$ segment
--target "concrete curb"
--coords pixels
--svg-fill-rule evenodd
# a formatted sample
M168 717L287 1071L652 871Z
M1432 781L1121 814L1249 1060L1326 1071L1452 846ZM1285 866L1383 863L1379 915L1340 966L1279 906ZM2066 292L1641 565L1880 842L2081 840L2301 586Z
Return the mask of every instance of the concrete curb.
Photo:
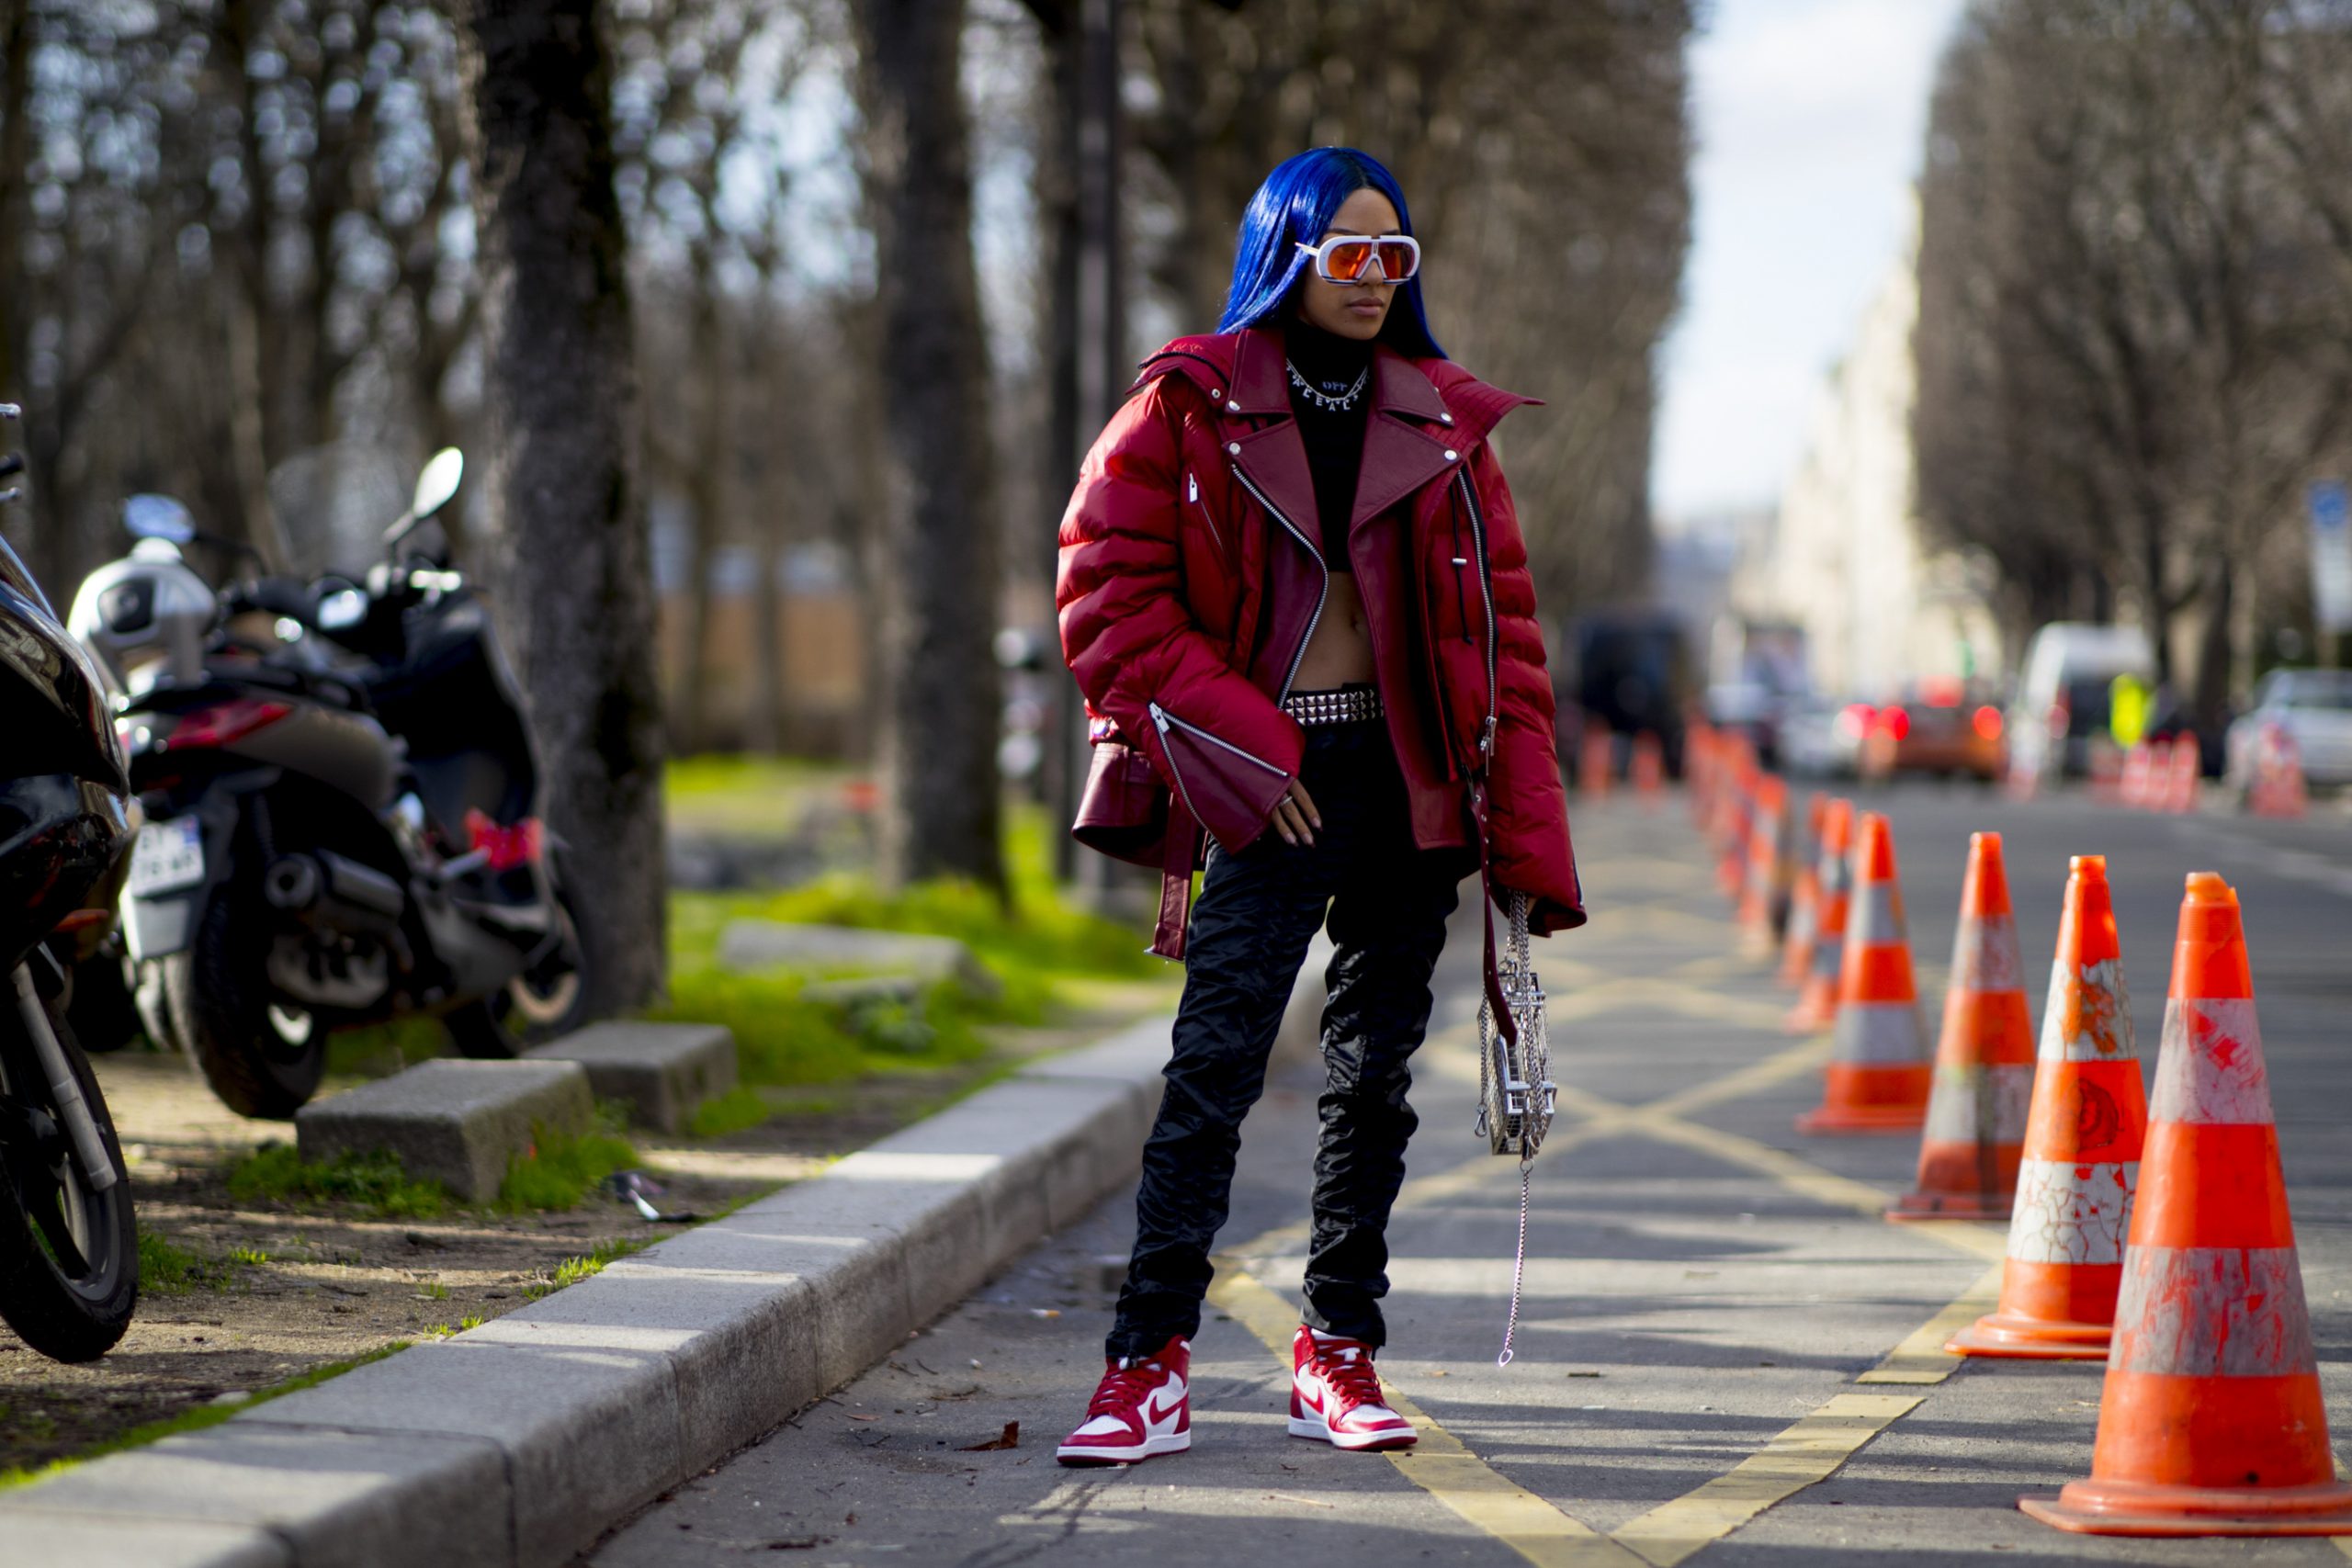
M613 1264L597 1276L448 1340L425 1343L210 1427L87 1463L0 1498L0 1537L35 1561L200 1568L357 1568L430 1562L441 1568L531 1568L567 1562L620 1519L870 1366L1053 1230L1072 1222L1134 1172L1157 1104L1171 1021L1164 1015L1030 1067L789 1189ZM1321 1005L1321 952L1304 970L1277 1051L1295 1053Z

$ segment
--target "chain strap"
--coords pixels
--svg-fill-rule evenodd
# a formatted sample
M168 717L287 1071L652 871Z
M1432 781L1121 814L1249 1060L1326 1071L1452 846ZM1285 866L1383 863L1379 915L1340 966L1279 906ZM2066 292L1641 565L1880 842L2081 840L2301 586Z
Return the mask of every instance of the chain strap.
M1482 994L1479 1013L1480 1095L1475 1131L1499 1153L1517 1152L1521 1188L1510 1300L1498 1368L1513 1360L1515 1334L1522 1296L1532 1160L1547 1132L1552 1114L1549 1062L1543 993L1532 969L1529 931L1531 899L1516 891L1510 896L1509 944L1497 967L1505 1003L1511 1008L1518 1040L1513 1053L1499 1036L1490 998ZM1515 1120L1510 1113L1510 1084L1521 1085L1521 1109ZM1498 1064L1494 1057L1498 1047L1517 1058ZM1500 1100L1501 1126L1495 1123L1497 1100ZM1498 1069L1504 1074L1498 1086L1494 1077Z

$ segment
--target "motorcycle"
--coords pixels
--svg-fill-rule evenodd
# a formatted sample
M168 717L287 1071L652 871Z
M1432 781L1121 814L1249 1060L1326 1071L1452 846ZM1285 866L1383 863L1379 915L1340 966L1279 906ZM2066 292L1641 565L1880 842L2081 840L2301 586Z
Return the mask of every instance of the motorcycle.
M7 980L0 1004L0 1178L8 1201L0 1204L0 1316L33 1348L63 1362L92 1360L119 1342L136 1304L138 1239L127 1171L104 1098L66 1019L67 972L59 949L71 950L71 931L62 931L116 868L134 837L136 815L124 756L103 683L17 555L0 539L0 730L10 741L0 769L0 972ZM0 457L0 479L22 471L20 457ZM19 416L14 405L0 405L0 420Z
M356 581L330 573L310 581L261 575L212 592L182 552L206 540L175 501L134 497L125 519L139 543L85 581L68 625L120 688L131 779L147 811L122 902L124 937L149 1032L184 1050L223 1101L247 1117L288 1118L317 1090L332 1032L416 1014L438 1014L465 1055L507 1057L576 1023L582 1003L581 943L560 851L539 822L539 771L516 694L481 602L440 550L416 548L418 531L456 495L464 460L448 448L424 467L405 513L383 533L387 554Z

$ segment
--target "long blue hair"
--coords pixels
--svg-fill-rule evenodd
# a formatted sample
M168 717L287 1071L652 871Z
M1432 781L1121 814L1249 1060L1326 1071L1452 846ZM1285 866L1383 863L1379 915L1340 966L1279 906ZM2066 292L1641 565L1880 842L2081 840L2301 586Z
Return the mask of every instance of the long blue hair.
M1350 147L1324 147L1303 152L1284 161L1267 176L1248 205L1241 222L1232 281L1218 332L1227 333L1259 324L1280 312L1311 261L1295 244L1317 243L1348 197L1363 187L1379 191L1396 209L1401 232L1413 233L1405 196L1391 172L1369 154ZM1446 357L1428 328L1419 276L1399 286L1378 338L1409 357Z

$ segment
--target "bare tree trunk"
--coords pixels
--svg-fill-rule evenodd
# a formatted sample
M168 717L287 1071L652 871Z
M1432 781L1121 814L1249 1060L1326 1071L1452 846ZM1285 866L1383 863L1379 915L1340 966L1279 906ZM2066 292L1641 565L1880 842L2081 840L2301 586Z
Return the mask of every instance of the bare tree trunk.
M686 484L690 512L687 590L683 664L677 683L676 740L683 750L705 750L714 747L709 700L713 666L711 649L714 566L726 527L731 462L734 453L730 392L734 370L713 271L707 264L706 246L703 263L695 269L691 361L697 368L707 397L694 433Z
M608 106L612 78L594 0L464 0L457 6L481 278L490 570L547 773L547 816L565 846L570 886L582 911L591 1007L601 1015L638 1005L659 994L664 973L665 891L662 814L662 748L649 539L637 472L639 433L625 236L614 188Z
M1000 587L988 431L982 401L986 366L971 238L971 175L959 70L964 0L857 0L858 89L867 133L867 197L876 226L886 455L885 500L874 536L873 590L882 686L877 758L884 791L878 848L885 883L952 874L1002 889L997 750L1001 682L991 647Z

